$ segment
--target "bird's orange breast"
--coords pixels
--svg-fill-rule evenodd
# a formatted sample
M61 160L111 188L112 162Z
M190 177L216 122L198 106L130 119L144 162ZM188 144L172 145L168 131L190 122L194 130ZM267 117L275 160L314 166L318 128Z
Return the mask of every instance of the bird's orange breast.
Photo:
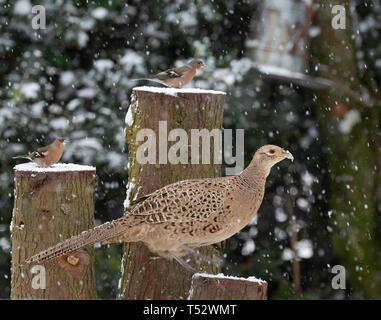
M171 87L175 88L179 88L187 84L193 79L196 74L196 71L192 70L188 70L190 71L186 71L183 77L169 79L166 81Z

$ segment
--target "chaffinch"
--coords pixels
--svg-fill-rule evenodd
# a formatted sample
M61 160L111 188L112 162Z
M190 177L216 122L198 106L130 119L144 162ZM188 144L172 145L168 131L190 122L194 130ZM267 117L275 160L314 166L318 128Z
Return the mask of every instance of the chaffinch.
M64 150L64 146L67 141L67 139L60 138L56 138L53 143L47 146L39 148L35 151L28 154L29 155L13 157L13 159L18 159L20 158L27 159L34 162L38 165L42 167L47 167L52 165L56 163L60 160Z
M180 67L174 68L169 69L161 72L155 75L145 78L133 79L136 80L145 80L157 82L169 87L179 88L189 83L193 79L196 74L196 70L201 68L205 66L202 60L191 60L188 64Z

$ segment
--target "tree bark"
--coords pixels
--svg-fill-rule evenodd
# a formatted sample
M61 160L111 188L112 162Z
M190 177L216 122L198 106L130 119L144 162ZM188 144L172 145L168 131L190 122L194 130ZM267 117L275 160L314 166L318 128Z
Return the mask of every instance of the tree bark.
M70 167L62 164L57 164L52 168L42 169L37 167L33 168L30 164L23 164L15 167L15 199L11 229L12 249L11 299L97 299L96 294L93 247L87 251L81 251L44 263L45 278L41 269L33 270L33 265L21 265L27 258L80 232L94 227L94 196L97 184L96 168L85 166ZM45 279L46 287L44 290L42 285L43 279L37 280L40 276Z
M189 151L187 164L159 164L159 147L155 148L156 164L140 164L136 159L137 150L140 144L136 140L139 129L150 128L155 132L157 140L156 146L164 142L167 137L159 138L159 121L166 121L168 132L178 127L185 130L189 140L191 136L190 129L222 129L223 117L223 106L225 98L225 93L208 91L192 92L185 90L163 89L159 93L135 88L132 95L131 104L126 119L126 139L129 146L129 181L125 206L128 211L129 201L150 193L166 185L185 179L198 178L217 177L221 175L221 164L214 164L214 143L210 143L211 164L191 164L191 152ZM188 296L192 275L177 262L155 257L142 243L129 243L124 245L124 253L122 263L122 273L120 295L120 299L184 299ZM197 264L189 263L199 270L209 273L218 273L220 269L212 264L205 263ZM206 256L221 255L221 245L201 248L200 252ZM168 142L168 149L165 145L165 154L174 142ZM190 141L183 146L189 150Z
M267 300L267 282L261 280L248 278L248 279L232 277L216 276L212 276L205 274L195 274L192 278L192 282L188 300Z
M374 202L376 186L375 156L372 149L372 134L376 131L379 123L372 121L371 111L376 107L370 108L366 103L362 103L360 98L361 86L357 66L355 36L349 5L349 1L340 1L346 7L346 28L342 30L334 30L331 25L332 14L330 9L338 2L333 0L325 1L320 0L318 9L315 16L315 24L319 26L321 30L320 35L311 41L311 50L319 75L331 78L334 82L333 90L316 92L315 111L319 122L320 130L326 148L325 152L330 180L329 191L330 196L329 205L332 212L330 221L333 232L334 247L339 261L346 269L351 288L364 298L373 299L381 298L380 284L381 274L381 264L379 239L377 235L377 210ZM340 129L349 110L353 113L351 118L358 117L354 125L347 132Z

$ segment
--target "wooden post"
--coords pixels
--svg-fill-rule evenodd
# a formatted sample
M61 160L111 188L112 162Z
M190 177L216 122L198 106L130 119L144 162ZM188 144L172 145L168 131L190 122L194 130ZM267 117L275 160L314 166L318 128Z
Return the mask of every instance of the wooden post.
M195 273L192 278L192 283L188 299L191 300L267 300L267 282L251 277L247 278L227 277L223 275L214 275Z
M198 178L217 177L221 175L221 164L214 164L214 144L212 138L210 145L211 155L210 164L191 164L191 154L190 147L191 129L206 129L210 131L214 129L222 129L225 92L210 91L195 89L179 89L140 87L133 90L131 102L126 118L126 138L129 148L129 179L125 206L127 210L130 201L150 193L166 185L185 179ZM120 294L120 299L186 299L189 293L192 275L175 261L155 257L142 243L127 243L124 248ZM185 130L188 140L183 147L189 150L187 164L159 164L159 156L162 161L166 154L159 152L160 147L165 146L164 152L168 155L168 149L177 142L168 142L168 146L165 145L166 134L177 128ZM137 142L137 137L140 129L152 129L155 134L155 164L140 164L136 157L137 151L142 142ZM197 264L191 263L198 270L210 273L219 273L219 267L205 263ZM209 246L201 249L201 253L206 256L221 255L221 247ZM164 138L161 129L166 126Z
M35 264L20 266L25 259L45 249L94 226L94 196L97 183L96 169L93 167L69 164L57 164L49 168L40 168L32 163L28 163L15 166L15 198L11 230L12 248L11 299L96 299L96 294L93 247L88 252L84 250L45 263L40 266Z

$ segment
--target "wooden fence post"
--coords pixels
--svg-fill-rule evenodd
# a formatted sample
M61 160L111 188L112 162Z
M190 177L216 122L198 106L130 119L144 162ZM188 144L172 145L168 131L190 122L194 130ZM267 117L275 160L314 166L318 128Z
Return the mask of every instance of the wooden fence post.
M192 283L188 299L191 300L267 300L267 282L251 277L247 278L227 277L223 275L214 275L195 273L192 278Z
M127 188L127 197L125 205L127 209L130 201L150 193L166 185L185 179L198 178L217 177L221 175L221 163L214 163L214 141L210 138L210 146L207 151L210 151L210 164L191 164L191 129L206 129L210 131L214 129L222 129L223 119L223 106L225 99L225 92L220 92L195 89L177 89L144 87L134 88L129 109L126 118L126 138L129 148L129 180ZM163 258L157 258L141 243L126 243L124 247L124 252L122 262L122 276L120 286L120 299L184 299L188 298L192 275L175 261L169 261ZM168 142L167 135L173 129L181 129L188 139L182 147L188 150L187 162L183 164L164 164L169 148L180 141ZM137 142L137 138L141 129L151 129L155 136L154 141L149 145L154 148L154 163L141 164L136 160L137 151L142 142ZM211 263L192 264L198 270L210 273L218 273L220 269ZM215 255L221 256L221 246L208 246L201 249L202 254L208 256ZM201 163L201 152L197 150ZM202 144L200 140L200 151Z
M25 259L45 249L94 226L94 196L97 184L96 169L93 167L69 164L57 164L50 168L40 168L32 163L27 163L15 166L15 199L11 229L12 251L11 292L11 299L96 299L96 293L94 263L94 253L92 248L88 251L82 251L47 262L40 266L35 264L19 266Z

